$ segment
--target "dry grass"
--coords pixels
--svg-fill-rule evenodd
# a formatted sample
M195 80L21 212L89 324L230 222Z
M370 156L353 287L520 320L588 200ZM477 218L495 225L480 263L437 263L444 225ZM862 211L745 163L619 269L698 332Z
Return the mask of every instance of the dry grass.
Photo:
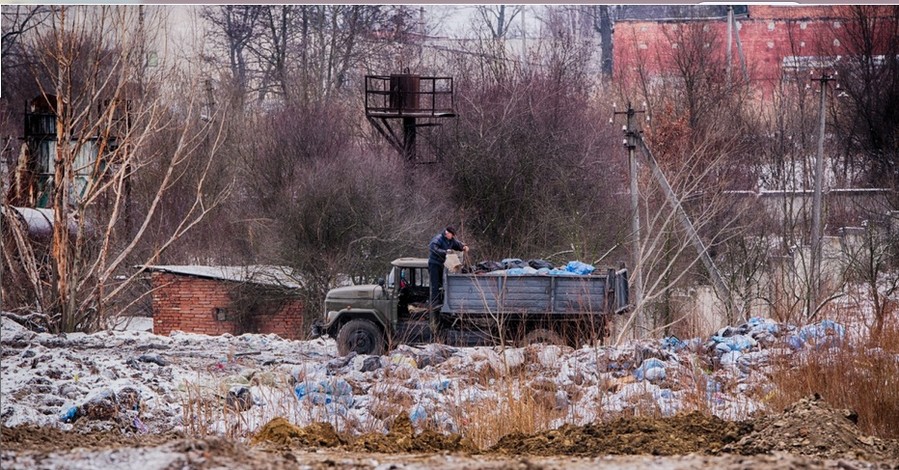
M462 397L457 397L456 404L448 407L447 412L459 426L460 434L474 442L478 447L484 449L494 444L503 436L513 433L530 434L551 429L553 421L564 417L567 412L555 408L555 391L536 389L528 386L524 375L515 377L506 377L495 379L492 384L484 384L484 388L490 388L496 392L496 400L466 400Z
M779 410L802 397L816 392L834 406L851 409L858 413L860 430L864 433L886 438L899 438L899 326L894 325L884 331L880 338L870 338L862 343L852 344L847 343L833 348L820 348L807 354L795 354L781 359L771 377L776 387L771 399L773 410Z

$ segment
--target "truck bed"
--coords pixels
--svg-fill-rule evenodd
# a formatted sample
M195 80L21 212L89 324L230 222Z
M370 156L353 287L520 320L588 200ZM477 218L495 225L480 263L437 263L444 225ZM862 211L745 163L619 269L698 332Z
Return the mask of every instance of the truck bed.
M444 284L445 291L442 312L452 314L494 314L499 313L538 314L559 314L610 313L627 309L627 275L625 270L617 272L611 270L605 275L574 276L521 275L513 276L458 274L447 273Z

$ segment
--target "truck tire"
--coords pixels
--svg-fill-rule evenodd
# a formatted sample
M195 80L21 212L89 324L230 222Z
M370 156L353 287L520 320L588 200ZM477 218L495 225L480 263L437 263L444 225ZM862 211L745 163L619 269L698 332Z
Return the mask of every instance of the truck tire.
M384 336L379 327L369 320L361 319L356 319L348 322L341 327L338 333L336 340L338 348L338 352L341 356L345 356L351 352L356 352L357 354L376 355L382 355L385 350L385 343Z
M546 344L550 344L560 346L566 345L566 342L560 334L554 331L547 329L540 328L531 331L526 334L523 341L524 345L539 344L541 343Z

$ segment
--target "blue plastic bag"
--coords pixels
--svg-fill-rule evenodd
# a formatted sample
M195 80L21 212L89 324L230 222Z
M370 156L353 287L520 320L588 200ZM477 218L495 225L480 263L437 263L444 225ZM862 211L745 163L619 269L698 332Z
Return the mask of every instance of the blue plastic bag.
M687 343L674 336L670 336L662 339L662 348L675 352L676 352L687 347Z
M817 324L807 325L799 329L797 333L788 337L787 342L792 349L801 349L807 343L811 343L818 347L827 347L835 345L842 341L845 335L845 327L842 325L831 320L823 320Z
M566 270L564 269L560 269L556 268L548 271L549 276L550 275L559 276L576 276L577 274Z
M720 355L731 351L744 351L750 349L758 344L752 337L744 335L735 335L727 337L717 336L712 336L711 339L715 344L715 349Z
M652 382L665 379L666 377L666 366L664 362L656 358L646 358L643 362L635 371L634 374L635 378L639 381L646 380Z
M79 416L79 406L72 406L61 416L60 420L65 423L75 422Z
M412 410L409 415L410 420L414 425L426 419L427 417L427 413L425 409L420 405L416 405Z
M566 265L565 270L572 273L580 275L589 275L595 270L594 266L578 261L571 261Z

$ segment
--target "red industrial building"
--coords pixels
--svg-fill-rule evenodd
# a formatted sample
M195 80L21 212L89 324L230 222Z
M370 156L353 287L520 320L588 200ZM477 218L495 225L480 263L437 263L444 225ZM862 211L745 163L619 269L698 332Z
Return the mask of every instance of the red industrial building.
M743 76L740 49L745 60L745 68L752 87L764 97L771 97L781 83L799 78L806 79L811 72L821 72L865 55L871 55L875 62L883 60L883 54L896 52L895 26L889 23L896 15L895 6L819 6L811 7L750 5L737 14L732 25L731 56L732 75L737 79ZM689 61L698 62L706 69L724 69L728 50L728 17L699 18L618 18L614 30L614 73L617 80L626 85L637 85L641 79L652 84L667 83L666 79L680 77L679 68ZM867 23L867 32L859 26Z

